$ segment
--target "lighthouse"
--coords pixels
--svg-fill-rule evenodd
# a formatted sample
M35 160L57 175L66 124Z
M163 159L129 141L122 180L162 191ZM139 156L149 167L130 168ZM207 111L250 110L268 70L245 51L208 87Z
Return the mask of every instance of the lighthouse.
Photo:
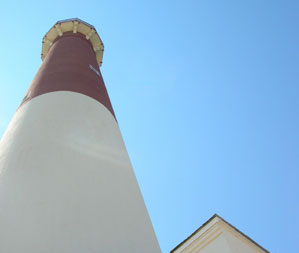
M42 43L42 64L31 84L0 142L0 253L161 253L160 249L120 132L120 130L100 70L102 62L104 46L95 28L91 25L79 19L70 19L57 22L44 37Z

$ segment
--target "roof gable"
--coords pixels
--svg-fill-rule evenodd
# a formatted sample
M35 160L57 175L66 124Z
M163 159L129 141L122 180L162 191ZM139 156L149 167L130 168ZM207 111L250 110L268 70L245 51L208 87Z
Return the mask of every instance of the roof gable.
M205 223L181 243L170 252L171 253L235 253L270 253L262 247L229 223L219 216L220 215L215 214Z

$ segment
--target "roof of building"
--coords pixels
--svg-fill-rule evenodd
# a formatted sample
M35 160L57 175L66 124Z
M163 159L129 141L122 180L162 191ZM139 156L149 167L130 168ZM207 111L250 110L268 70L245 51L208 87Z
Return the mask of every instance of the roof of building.
M188 241L192 239L193 236L205 228L211 223L217 219L221 221L227 225L238 233L244 237L260 249L267 253L271 253L268 251L252 239L250 237L243 233L235 227L218 215L216 214L214 214L214 215L197 229L189 236L179 244L173 249L169 252L172 253L173 253L176 251L183 245Z

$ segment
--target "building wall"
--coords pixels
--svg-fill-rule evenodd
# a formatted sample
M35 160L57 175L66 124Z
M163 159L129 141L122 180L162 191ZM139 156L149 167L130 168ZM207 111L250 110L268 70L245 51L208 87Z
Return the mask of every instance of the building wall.
M227 231L224 231L225 236L230 248L232 253L240 253L238 252L247 253L255 253L260 252L258 253L263 253L266 251L264 251L261 249L260 249L253 244L242 238L240 235L231 233Z

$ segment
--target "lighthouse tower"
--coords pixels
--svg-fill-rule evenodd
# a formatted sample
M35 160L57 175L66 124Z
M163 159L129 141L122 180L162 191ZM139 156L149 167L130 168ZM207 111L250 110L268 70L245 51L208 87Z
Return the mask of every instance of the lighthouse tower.
M0 142L0 253L159 253L160 249L157 241L122 138L99 68L102 62L103 52L103 44L94 27L78 19L72 19L57 22L43 38L42 55L43 62Z

